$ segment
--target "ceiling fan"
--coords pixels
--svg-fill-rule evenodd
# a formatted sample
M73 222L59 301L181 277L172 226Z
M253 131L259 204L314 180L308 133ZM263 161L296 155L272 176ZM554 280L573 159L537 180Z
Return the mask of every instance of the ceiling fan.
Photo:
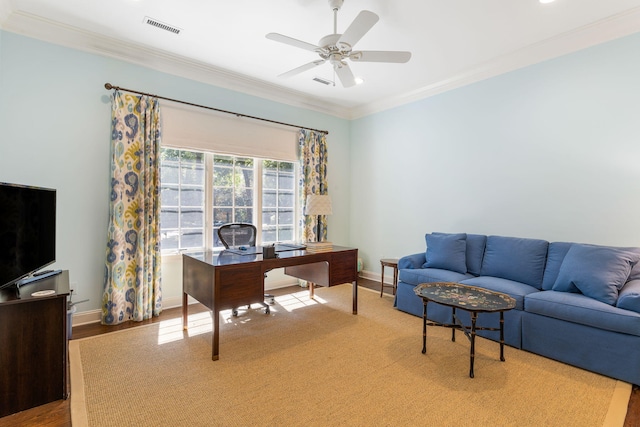
M403 51L359 51L353 50L353 46L376 24L379 18L375 13L365 10L361 11L343 34L337 33L337 13L343 4L345 0L327 0L334 13L334 26L333 33L321 38L317 45L312 44L277 33L270 33L266 35L268 39L318 53L321 59L316 60L293 69L278 76L284 78L293 76L321 65L328 61L332 64L336 74L344 87L352 87L357 83L349 66L345 60L349 59L355 62L372 62L405 63L411 58L411 52Z

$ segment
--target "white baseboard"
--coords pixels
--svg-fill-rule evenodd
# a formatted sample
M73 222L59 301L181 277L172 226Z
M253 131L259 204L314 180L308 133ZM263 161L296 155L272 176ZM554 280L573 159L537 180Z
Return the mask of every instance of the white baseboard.
M381 275L378 271L377 273L365 270L360 271L360 277L373 281L380 282L381 280ZM391 284L393 278L391 277L392 278L385 277L385 279L389 279L388 283ZM387 280L384 281L387 282Z
M89 310L91 311L77 312L72 315L72 326L78 326L88 324L97 323L101 321L102 311L100 310ZM290 286L294 286L298 284L297 279L289 279L285 280L274 281L269 284L268 288L264 288L267 292L272 289L277 289ZM182 296L177 296L173 297L164 298L162 302L163 309L168 309L182 306ZM197 301L190 297L188 303L191 304L197 303Z
M94 323L101 322L101 310L91 310L89 311L77 312L72 315L72 326L76 326Z
M102 310L89 310L91 311L77 312L72 315L72 325L77 326L101 322ZM277 289L297 285L297 279L288 279L273 282L269 284L269 287L264 289L268 292L271 289ZM163 298L163 309L168 309L182 306L182 296ZM381 282L381 274L365 270L360 272L360 277L377 282ZM385 284L391 285L393 280L393 274L385 275ZM189 304L198 303L193 298L189 298Z

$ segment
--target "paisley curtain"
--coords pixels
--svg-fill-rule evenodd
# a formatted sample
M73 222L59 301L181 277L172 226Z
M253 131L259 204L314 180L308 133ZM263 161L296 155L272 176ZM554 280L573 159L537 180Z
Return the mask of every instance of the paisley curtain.
M306 129L301 129L298 136L300 155L299 154L301 175L299 189L299 199L300 203L299 208L302 233L301 237L303 242L316 241L316 232L317 216L308 216L304 215L304 206L306 202L307 195L311 194L320 195L326 195L328 190L327 175L327 153L326 134ZM326 216L320 216L322 237L320 241L326 241L327 235L327 227Z
M104 289L102 304L102 323L111 325L130 320L141 321L160 314L162 308L161 293L159 215L160 209L159 190L160 186L159 157L161 134L159 102L156 98L114 91L112 102L111 135L111 187Z

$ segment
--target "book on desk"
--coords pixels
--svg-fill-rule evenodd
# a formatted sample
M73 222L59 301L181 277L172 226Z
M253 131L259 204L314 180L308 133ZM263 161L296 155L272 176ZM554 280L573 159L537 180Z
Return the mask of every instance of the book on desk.
M306 250L309 252L328 252L332 251L333 247L333 246L332 242L328 242L324 241L326 242L310 242L306 243Z

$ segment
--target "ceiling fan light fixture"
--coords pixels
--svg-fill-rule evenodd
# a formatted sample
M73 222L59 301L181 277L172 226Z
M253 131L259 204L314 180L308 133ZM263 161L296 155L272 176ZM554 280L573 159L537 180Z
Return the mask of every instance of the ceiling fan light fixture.
M316 45L276 33L268 33L265 38L295 47L314 52L319 55L321 59L298 67L279 75L279 77L291 77L311 69L328 61L332 65L337 76L343 87L348 88L362 83L361 79L357 82L346 60L357 62L406 63L411 57L411 53L402 51L352 51L355 44L379 21L379 15L367 10L362 10L341 35L337 30L337 13L345 0L327 0L334 13L334 33L324 36Z

